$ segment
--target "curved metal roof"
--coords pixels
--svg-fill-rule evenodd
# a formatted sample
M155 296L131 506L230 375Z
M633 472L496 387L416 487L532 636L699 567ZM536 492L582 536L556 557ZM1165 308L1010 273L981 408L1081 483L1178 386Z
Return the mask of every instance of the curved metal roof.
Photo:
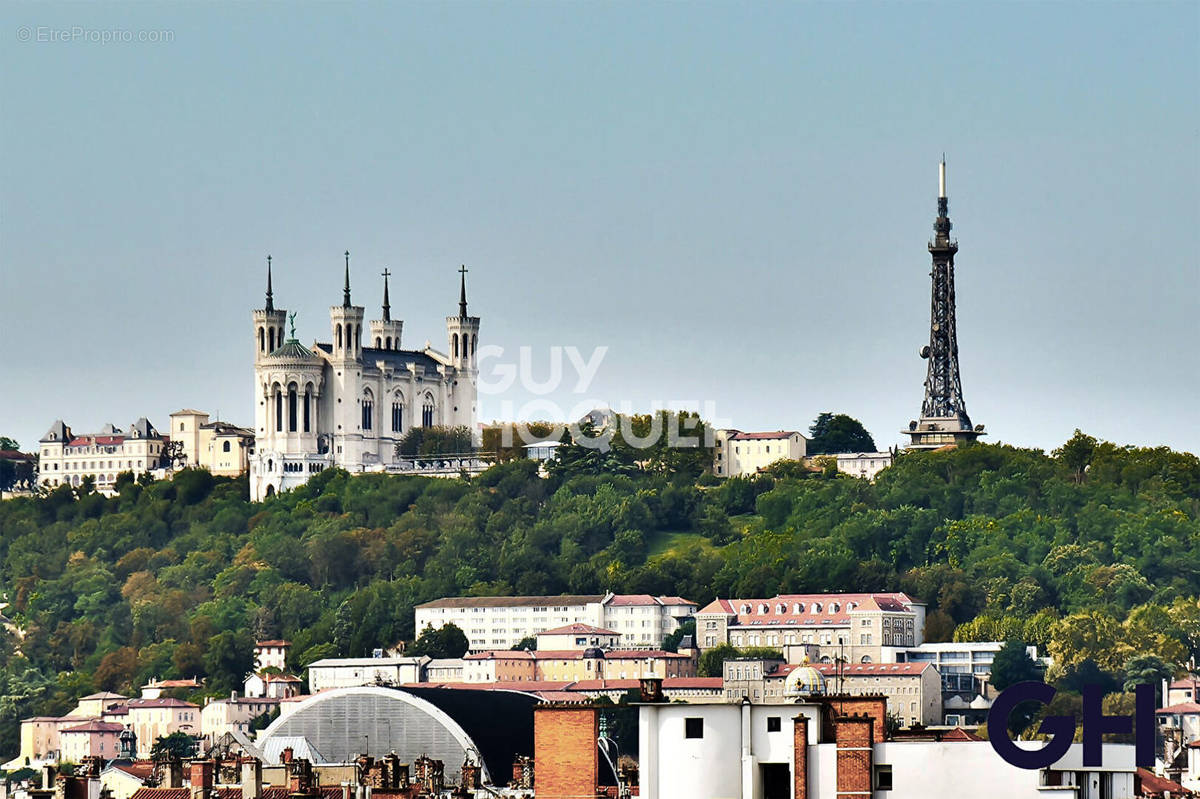
M422 688L398 689L372 686L335 689L314 695L262 731L257 742L264 752L271 752L274 739L301 738L330 763L347 763L364 753L379 758L394 750L404 762L411 762L423 754L445 762L447 777L451 777L470 752L473 760L480 760L484 779L491 781L493 774L505 782L516 754L533 754L533 708L538 700L531 695L512 691L482 691Z

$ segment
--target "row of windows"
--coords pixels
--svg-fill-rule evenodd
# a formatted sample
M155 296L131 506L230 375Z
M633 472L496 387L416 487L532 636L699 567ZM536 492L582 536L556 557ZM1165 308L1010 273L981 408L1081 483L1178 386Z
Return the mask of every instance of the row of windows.
M130 460L122 462L121 460L113 461L109 460L106 466L104 461L97 461L69 463L62 464L64 471L92 471L98 468L103 469L105 468L130 469L134 468L134 462ZM52 466L54 471L59 470L59 463L53 463L46 466ZM142 468L144 461L138 459L137 467Z
M283 328L268 328L258 327L258 341L260 353L269 354L283 344Z
M463 357L474 356L476 351L477 339L477 335L471 335L468 341L468 336L464 333L462 336L462 353ZM452 357L459 358L460 342L459 334L455 333L451 337Z

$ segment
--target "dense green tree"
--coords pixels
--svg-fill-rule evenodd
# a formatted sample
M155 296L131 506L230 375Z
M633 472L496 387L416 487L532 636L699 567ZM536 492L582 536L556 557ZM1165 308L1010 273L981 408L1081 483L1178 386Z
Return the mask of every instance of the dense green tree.
M1175 669L1161 658L1154 655L1138 655L1129 659L1124 666L1124 681L1122 685L1123 690L1130 693L1134 691L1137 685L1147 683L1154 685L1157 700L1161 705L1162 697L1162 687L1163 681L1170 681L1174 676Z
M183 732L178 731L165 736L161 736L154 741L151 748L151 758L157 760L172 757L183 759L189 759L196 756L198 752L197 739Z
M462 629L452 623L447 623L436 629L428 626L422 631L409 651L410 655L419 656L423 655L433 658L458 658L463 656L469 648L469 641Z
M692 636L694 643L695 635L696 623L694 619L689 619L681 624L677 629L673 631L664 638L663 649L670 652L677 652L681 640L686 636Z
M809 428L809 442L806 448L809 455L830 454L858 452L877 452L873 438L859 421L845 414L834 414L830 412L821 412Z
M991 672L990 685L997 690L1001 691L1013 684L1025 681L1039 680L1041 676L1038 666L1028 653L1024 642L1014 639L1009 639L996 654L993 660Z

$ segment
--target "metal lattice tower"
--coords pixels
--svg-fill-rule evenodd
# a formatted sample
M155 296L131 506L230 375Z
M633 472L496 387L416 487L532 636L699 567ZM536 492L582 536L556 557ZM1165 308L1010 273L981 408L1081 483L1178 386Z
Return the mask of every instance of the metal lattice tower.
M983 433L983 426L973 427L963 400L957 343L954 257L958 250L958 243L949 236L952 226L948 212L948 199L946 195L946 165L944 158L939 166L938 214L934 224L935 237L927 245L932 258L930 335L929 344L921 349L920 356L929 361L920 420L911 422L904 433L911 436L911 448L934 448L976 438Z

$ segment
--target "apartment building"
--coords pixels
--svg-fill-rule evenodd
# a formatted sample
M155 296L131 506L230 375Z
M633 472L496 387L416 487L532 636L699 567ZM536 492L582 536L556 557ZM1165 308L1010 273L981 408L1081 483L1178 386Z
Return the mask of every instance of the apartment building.
M811 651L811 646L817 646L818 661L831 663L838 659L856 663L876 663L888 660L884 654L892 649L919 647L923 642L925 604L902 593L845 593L841 594L785 594L759 599L717 599L696 613L697 641L701 651L726 643L739 647L772 647L794 651L798 657Z
M681 597L641 595L574 595L507 597L453 597L440 599L417 606L415 614L417 632L429 627L438 628L447 623L454 623L468 636L470 652L510 648L524 639L555 628L577 623L620 633L622 646L628 648L659 648L666 637L695 612L698 605Z

